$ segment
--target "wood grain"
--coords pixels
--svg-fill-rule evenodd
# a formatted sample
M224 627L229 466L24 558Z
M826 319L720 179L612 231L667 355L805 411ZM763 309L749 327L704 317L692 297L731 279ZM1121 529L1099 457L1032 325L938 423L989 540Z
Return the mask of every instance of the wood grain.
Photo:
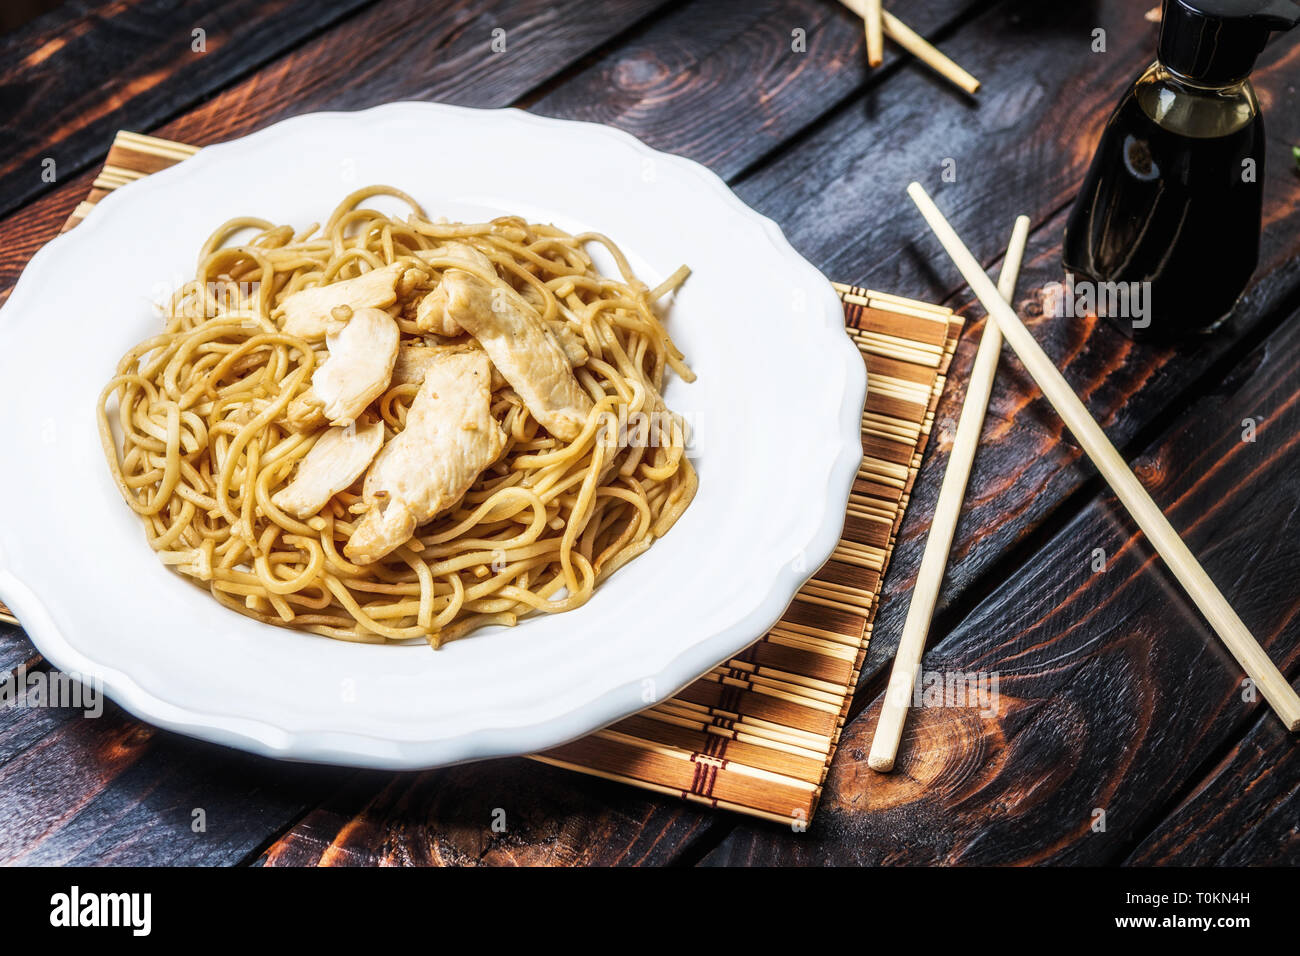
M701 161L729 180L833 111L846 98L889 79L888 65L907 58L892 46L887 51L885 72L866 69L862 21L838 4L788 0L756 4L742 0L722 0L678 9L626 44L621 45L529 106L542 114L602 123L626 130L652 146ZM912 0L908 16L917 29L927 33L947 26L977 6L979 0Z
M792 243L830 276L932 301L945 300L961 286L948 270L930 265L941 252L916 213L907 208L904 191L909 181L919 179L952 214L953 224L974 248L1000 253L1010 222L1022 211L1039 225L1073 196L1090 159L1095 139L1120 93L1150 59L1157 32L1134 4L1113 0L1055 8L1025 0L1008 0L967 22L943 47L986 82L977 101L953 91L921 65L910 66L886 84L872 87L797 144L737 183L737 191L750 205L778 219ZM1090 51L1091 31L1100 24L1109 31L1108 53Z
M0 216L50 188L42 162L53 159L55 180L61 183L101 158L117 128L149 128L289 49L363 5L368 0L200 0L181 4L162 0L127 0L113 3L69 4L7 36L0 36L0 140L7 144L0 156ZM195 50L193 30L202 28L204 51Z
M269 849L262 861L267 866L457 865L661 865L673 863L682 850L723 819L719 815L679 801L519 759L507 759L418 774L367 774L305 817Z
M0 33L10 33L42 17L49 17L53 15L51 12L61 5L60 0L10 0L0 10Z
M197 146L233 138L292 115L319 110L355 110L403 99L430 100L482 108L507 107L588 54L665 6L666 0L495 0L483 4L464 0L439 4L435 16L422 0L388 0L328 32L151 133ZM505 46L499 53L493 48L494 30Z
M802 843L744 823L727 837L708 861L728 864L773 862L1004 864L1120 862L1135 842L1159 823L1170 801L1199 776L1198 769L1262 715L1262 705L1243 690L1240 671L1114 499L1103 495L1086 508L925 657L929 673L982 672L999 675L998 705L983 712L971 707L920 707L903 742L896 772L886 777L867 770L867 754L880 698L847 728L815 826ZM1293 320L1248 358L1253 372L1194 405L1134 463L1138 474L1292 680L1300 667L1300 597L1293 585L1300 560L1300 382L1290 371L1300 359L1300 324ZM1300 841L1254 845L1253 863L1300 863ZM1185 863L1211 863L1216 850L1184 847ZM1254 415L1261 420L1254 442L1243 441L1243 420ZM1216 831L1230 841L1245 817ZM1104 552L1104 570L1092 570L1096 548Z
M21 628L0 621L0 679L4 674L27 661L31 660L38 655Z
M1249 866L1264 860L1300 860L1300 750L1293 736L1283 732L1276 721L1266 714L1258 718L1245 737L1234 744L1167 817L1155 828L1125 860L1126 864L1139 866L1182 865Z
M86 719L79 710L21 705L0 712L0 865L150 864L231 865L250 859L271 833L283 828L326 797L351 771L267 760L190 740L146 726L108 702L101 716Z

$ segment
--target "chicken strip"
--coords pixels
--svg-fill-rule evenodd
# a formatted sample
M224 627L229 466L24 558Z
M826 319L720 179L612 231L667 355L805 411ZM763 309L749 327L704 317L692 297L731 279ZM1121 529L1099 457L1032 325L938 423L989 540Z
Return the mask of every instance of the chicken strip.
M566 356L571 366L575 368L585 365L590 355L581 337L570 325L567 321L556 319L545 322L548 330Z
M391 381L391 386L412 384L417 386L421 384L429 367L442 355L469 350L483 351L481 347L473 338L466 335L458 341L434 346L406 344L400 345ZM494 392L507 386L505 380L496 369L492 366L490 390Z
M399 348L391 379L391 386L410 385L421 385L427 371L440 355L464 349L465 345L438 345L432 346L408 344L403 343Z
M421 331L448 337L460 336L464 331L455 320L446 314L446 291L440 284L420 300L414 316L415 323ZM430 263L439 260L459 260L474 267L465 271L475 274L495 275L496 271L490 260L474 247L461 243L449 243L436 249L417 252L417 256ZM564 320L552 319L546 322L547 329L565 353L572 367L578 367L586 363L590 355L579 337ZM533 286L525 286L523 298L536 309L538 304L534 301L541 296Z
M347 306L355 310L366 308L387 308L397 300L397 285L408 266L397 261L389 265L353 278L304 289L289 295L280 303L279 308L283 315L282 332L310 340L318 340L327 336L332 323L331 311L338 306Z
M303 405L318 404L322 417L334 426L345 426L352 423L372 401L388 388L398 351L400 332L395 320L385 312L376 308L363 308L353 312L350 318L330 332L327 338L328 358L313 374L310 392L298 397L304 401L288 410L291 422L296 422L296 414Z
M425 372L440 353L482 347L473 339L466 335L463 340L440 345L426 345L400 344L390 383L392 387L409 384L419 385L423 380ZM566 328L562 329L552 328L557 340L575 368L585 363L589 355L579 336ZM506 386L504 377L493 366L491 387L494 392ZM555 322L553 326L559 326L563 323Z
M545 324L567 356L572 367L577 368L585 364L590 356L585 344L570 322L562 318L545 319ZM530 283L525 283L519 288L520 296L540 315L545 313L546 300L537 287Z
M311 433L328 425L323 409L323 404L310 386L292 400L286 410L287 423L292 429L300 433Z
M409 540L419 526L458 503L480 473L500 456L507 437L490 412L490 361L480 348L441 352L427 369L419 391L407 415L404 429L379 452L363 484L363 500L370 506L356 526L343 552L349 559L363 566L379 560Z
M456 265L467 266L469 271L481 271L489 275L495 274L496 270L490 259L478 249L466 242L450 241L431 249L415 251L414 255L435 268L450 268ZM450 261L449 265L443 266L437 265L441 261Z
M565 352L535 310L514 290L504 283L492 285L462 270L453 269L447 272L440 287L446 291L448 316L477 339L491 358L495 366L518 394L534 418L555 436L570 442L580 433L594 404L575 377Z
M279 508L301 519L319 514L332 497L352 485L365 471L379 451L384 439L384 425L380 420L350 428L333 427L326 430L303 458L291 483L274 495L271 501Z
M465 243L451 242L431 250L422 250L415 254L429 264L449 262L467 267L469 272L492 276L497 274L491 261L479 250ZM422 331L452 337L462 334L462 330L456 322L446 315L446 297L440 285L421 299L416 311L415 320L417 327Z

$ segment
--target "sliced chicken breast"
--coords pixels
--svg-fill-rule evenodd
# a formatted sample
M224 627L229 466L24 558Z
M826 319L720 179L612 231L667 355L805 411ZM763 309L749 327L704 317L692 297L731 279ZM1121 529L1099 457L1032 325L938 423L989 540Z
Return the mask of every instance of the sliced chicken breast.
M408 267L397 261L389 265L354 278L301 290L288 296L280 303L279 308L283 315L282 332L311 340L317 340L326 337L333 322L330 311L339 306L347 306L355 310L366 308L386 308L397 300L397 284Z
M572 367L576 368L585 364L590 356L588 351L580 335L565 320L552 320L545 323L548 330L561 348Z
M439 354L471 348L482 349L475 339L465 336L463 341L431 346L427 345L400 344L389 387L411 384L418 386L423 380L426 371ZM567 356L575 367L584 364L589 356L581 338L575 333L565 329L555 336ZM491 387L494 392L506 385L504 377L493 366Z
M292 429L301 433L310 433L328 425L323 410L323 404L310 386L304 392L292 399L286 410L287 422Z
M434 363L439 355L462 347L459 346L432 346L401 344L399 348L391 379L391 386L412 384L417 386L421 384L429 367Z
M447 297L446 314L479 341L496 367L518 394L534 418L556 437L569 442L580 433L593 406L592 400L575 378L564 350L533 308L516 292L504 283L492 285L464 271L453 269L445 273L441 286Z
M352 423L372 401L388 388L398 351L400 332L395 319L378 308L363 308L354 311L348 320L327 336L328 359L313 373L311 390L321 407L321 413L332 426L345 426Z
M469 271L481 271L489 275L495 274L495 267L486 255L470 244L456 241L450 241L432 249L415 251L414 255L435 268L449 268L455 266L468 266Z
M490 259L476 248L465 243L450 242L435 249L416 252L417 256L434 267L450 269L454 266L464 266L472 273L480 273L486 276L496 276L496 271ZM462 330L456 322L446 315L446 297L440 285L422 298L417 308L415 319L417 327L422 331L452 337L462 334Z
M400 345L391 381L391 386L411 384L418 385L422 383L429 367L442 355L469 350L482 351L482 347L471 337L465 335L459 340L444 345L426 346L406 344ZM490 390L494 392L506 386L505 380L495 368L491 366L491 379Z
M333 427L325 430L300 463L292 482L274 495L271 501L278 507L301 519L318 514L332 497L350 486L363 474L379 451L384 439L384 425L380 420L357 425L353 428Z
M409 540L420 525L455 505L469 489L478 475L500 455L507 437L490 413L490 363L485 351L475 349L441 352L426 370L422 385L409 411L404 429L384 446L373 463L363 485L363 500L370 505L345 546L344 554L358 564L373 564Z

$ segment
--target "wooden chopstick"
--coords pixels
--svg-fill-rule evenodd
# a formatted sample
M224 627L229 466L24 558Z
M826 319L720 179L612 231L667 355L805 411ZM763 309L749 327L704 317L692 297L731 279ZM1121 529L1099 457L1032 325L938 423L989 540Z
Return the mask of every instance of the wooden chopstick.
M863 17L865 25L865 30L868 64L872 67L880 66L883 61L883 26L881 0L865 0L864 4L865 10Z
M937 601L996 372L1002 340L998 325L990 314L984 328L963 403L949 459L942 483L882 708L873 739L868 762L871 769L884 773L893 769L933 613ZM997 286L998 295L1012 302L1030 227L1029 217L1019 216L1015 223Z
M1265 652L1197 561L1058 370L987 276L921 185L913 181L906 190L969 285L1000 328L1002 334L1119 499L1204 616L1290 732L1300 731L1300 697Z
M926 64L946 79L969 94L975 94L980 88L980 81L926 41L921 35L915 32L887 11L881 11L885 35Z
M888 11L880 10L883 34L955 85L972 95L980 88L981 82L941 52L921 36ZM870 15L869 0L839 0L842 4L866 21ZM868 52L869 63L871 50L869 45Z

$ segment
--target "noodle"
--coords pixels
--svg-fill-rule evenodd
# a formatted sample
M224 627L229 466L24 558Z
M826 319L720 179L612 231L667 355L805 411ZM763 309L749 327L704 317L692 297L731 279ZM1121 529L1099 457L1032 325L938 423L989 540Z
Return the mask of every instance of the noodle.
M113 479L164 564L208 590L216 601L251 618L343 640L378 643L425 639L434 647L486 624L511 625L527 614L560 612L583 605L604 578L640 554L675 523L696 494L697 474L685 452L689 430L660 399L666 371L694 380L652 305L686 279L685 266L652 291L636 277L618 246L600 234L574 235L512 216L476 224L431 222L412 198L391 187L373 186L351 193L320 226L301 231L253 218L234 218L214 231L202 248L195 277L174 294L166 308L164 330L125 353L99 399L99 433ZM495 375L489 409L505 434L505 448L456 504L418 527L413 538L379 560L363 565L344 557L344 547L369 507L358 480L305 519L288 513L272 501L325 430L303 433L292 426L287 411L328 356L324 346L285 332L278 308L294 292L350 279L398 262L405 265L391 309L404 345L440 344L414 324L415 303L437 286L447 265L437 255L415 256L451 241L468 244L489 259L502 281L524 297L545 321L564 324L589 356L572 370L593 407L579 433L568 443L547 432L512 388ZM419 386L389 382L368 410L382 424L385 445L403 431ZM361 206L376 195L396 196L414 209L405 222ZM588 242L603 245L618 266L620 278L600 276L585 248ZM232 237L251 228L256 236L230 245Z

